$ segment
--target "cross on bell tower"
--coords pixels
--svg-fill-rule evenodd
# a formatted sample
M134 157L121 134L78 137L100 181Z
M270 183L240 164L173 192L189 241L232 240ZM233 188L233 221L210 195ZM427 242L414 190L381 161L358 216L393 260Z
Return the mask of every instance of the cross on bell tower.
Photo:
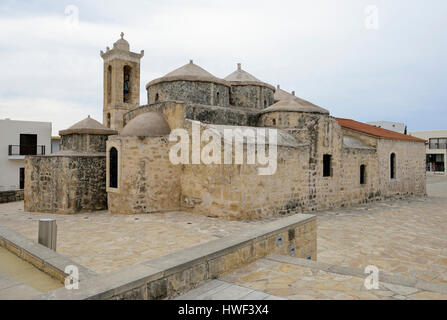
M124 33L121 31L121 38L115 42L111 50L108 46L105 52L101 51L101 56L104 61L104 95L103 118L103 124L107 127L114 130L121 131L123 127L123 117L125 113L134 108L139 106L140 102L140 63L141 59L144 55L144 49L139 53L131 52L129 43L124 38Z

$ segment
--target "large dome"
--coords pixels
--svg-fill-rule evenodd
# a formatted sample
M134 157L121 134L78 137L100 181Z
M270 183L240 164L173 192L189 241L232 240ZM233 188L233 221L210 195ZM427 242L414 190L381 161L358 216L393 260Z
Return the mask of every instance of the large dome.
M171 131L169 125L164 117L161 113L155 112L148 112L150 113L145 113L138 116L133 119L125 126L120 135L124 136L154 137L169 135Z
M181 81L186 81L209 82L229 86L229 84L224 80L216 77L196 64L195 65L191 59L189 63L167 74L163 77L154 80L147 84L146 88L152 85L164 82Z

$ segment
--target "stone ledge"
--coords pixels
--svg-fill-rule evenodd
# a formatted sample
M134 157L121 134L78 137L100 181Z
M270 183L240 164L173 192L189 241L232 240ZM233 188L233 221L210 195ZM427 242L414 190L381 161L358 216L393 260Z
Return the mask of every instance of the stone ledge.
M65 272L65 268L70 265L78 267L80 281L84 281L93 277L96 276L96 273L64 256L31 240L12 230L3 226L0 226L0 245L17 256L33 265L38 269L63 283L65 279L68 275Z
M62 288L35 298L41 300L94 300L117 299L143 299L147 300L171 298L190 290L221 274L256 260L276 251L288 252L289 245L296 245L295 238L287 241L287 233L291 228L296 230L304 225L316 222L316 217L311 215L294 215L268 224L260 228L235 236L220 239L172 254L145 262L110 274L93 277L81 284L79 290L70 291ZM281 244L277 244L277 239L280 235L284 239ZM316 233L313 240L316 246ZM316 257L316 252L311 253ZM308 232L313 231L310 227ZM307 245L307 241L303 246Z

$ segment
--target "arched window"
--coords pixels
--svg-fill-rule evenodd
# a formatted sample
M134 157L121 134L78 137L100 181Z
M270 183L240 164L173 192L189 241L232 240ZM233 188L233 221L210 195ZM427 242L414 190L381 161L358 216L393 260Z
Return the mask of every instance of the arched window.
M366 184L366 167L365 165L361 165L360 168L360 184L362 185Z
M116 148L112 147L110 150L109 155L109 184L110 188L118 188L118 152Z
M106 83L107 89L107 104L109 105L111 104L112 92L112 66L108 66L107 75L107 85Z
M131 67L129 66L125 66L124 69L123 78L124 76L123 89L123 101L124 103L128 103L130 101L131 91L131 86L130 82L131 74Z
M264 108L268 107L267 106L267 100L264 100Z
M216 104L220 104L220 94L221 93L217 92L216 97Z
M159 99L159 95L160 94L156 93L155 98L155 103L158 103Z
M390 156L390 178L392 179L396 179L396 157L395 153L392 153Z

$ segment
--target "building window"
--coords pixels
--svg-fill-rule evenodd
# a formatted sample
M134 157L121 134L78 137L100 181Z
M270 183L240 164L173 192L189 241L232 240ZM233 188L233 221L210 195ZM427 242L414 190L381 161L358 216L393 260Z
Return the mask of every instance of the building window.
M25 183L25 168L20 168L19 177L19 187L22 191L24 189Z
M330 177L331 175L331 160L332 156L330 155L324 155L323 158L323 177Z
M390 156L390 178L392 179L396 179L396 157L395 153L392 153Z
M268 107L267 106L267 102L268 101L264 100L264 108Z
M426 167L428 172L440 172L444 173L445 171L445 161L444 154L427 154L426 157Z
M107 104L109 105L111 104L112 88L112 67L110 66L108 67L107 76Z
M113 148L110 149L109 156L109 176L110 174L109 183L110 188L118 188L118 153L117 149L113 147Z
M366 184L366 167L365 165L361 165L360 168L360 184L362 185Z
M447 138L431 138L429 141L429 145L430 149L447 149Z
M110 128L111 128L111 114L109 113L107 113L107 127Z
M273 126L276 126L276 119L272 119L272 122Z
M217 92L216 97L216 104L220 104L220 94L221 93Z
M124 103L128 103L130 101L131 89L130 79L131 75L131 67L127 66L125 66L124 69L124 73L123 92L123 101Z
M158 92L155 96L155 103L158 103L159 99L159 95Z

